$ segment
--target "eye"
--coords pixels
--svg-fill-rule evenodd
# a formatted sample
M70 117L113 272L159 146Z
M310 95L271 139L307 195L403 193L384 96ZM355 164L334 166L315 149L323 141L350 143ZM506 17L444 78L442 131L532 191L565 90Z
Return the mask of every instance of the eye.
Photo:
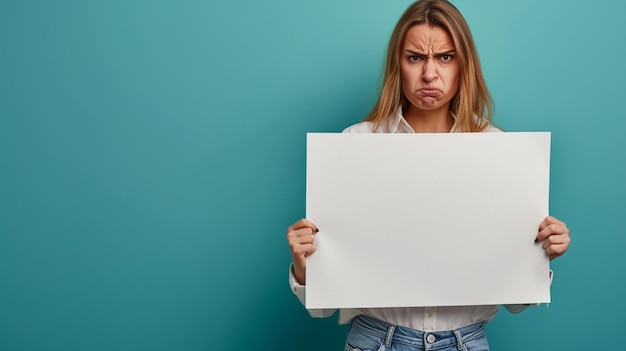
M412 55L408 56L408 61L411 62L416 62L420 60L420 57L417 55Z
M448 62L452 60L453 58L453 56L449 54L445 54L443 55L442 55L440 59L444 62Z

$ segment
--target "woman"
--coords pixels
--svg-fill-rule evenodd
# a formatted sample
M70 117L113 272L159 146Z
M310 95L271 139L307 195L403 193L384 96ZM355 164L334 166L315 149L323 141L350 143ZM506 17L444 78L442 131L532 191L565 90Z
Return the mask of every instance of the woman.
M501 132L491 124L492 105L469 28L459 11L447 0L419 0L408 8L400 19L390 39L381 96L366 120L343 130L350 133ZM450 307L340 309L339 323L352 323L346 342L345 350L378 350L384 344L387 350L489 350L483 326L495 316L499 306L454 306ZM288 228L287 236L293 260L290 272L290 282L295 294L304 302L306 275L306 257L315 252L314 236L318 231L317 225L306 219L301 219ZM539 224L536 241L542 243L551 260L567 251L570 241L568 228L563 222L549 216ZM323 317L331 315L335 310L310 310L312 316ZM507 305L506 308L515 313L522 311L528 305Z

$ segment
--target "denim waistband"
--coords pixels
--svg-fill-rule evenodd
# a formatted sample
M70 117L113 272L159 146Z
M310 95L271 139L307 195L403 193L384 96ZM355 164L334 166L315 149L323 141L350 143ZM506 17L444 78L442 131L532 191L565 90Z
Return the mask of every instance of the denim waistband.
M455 345L461 350L464 343L480 337L484 337L484 323L480 322L454 330L428 332L391 324L377 319L362 315L358 315L352 322L352 328L366 334L385 340L385 346L390 347L392 343L400 343L416 347L424 347L428 345L427 349L434 350L441 348L448 348Z

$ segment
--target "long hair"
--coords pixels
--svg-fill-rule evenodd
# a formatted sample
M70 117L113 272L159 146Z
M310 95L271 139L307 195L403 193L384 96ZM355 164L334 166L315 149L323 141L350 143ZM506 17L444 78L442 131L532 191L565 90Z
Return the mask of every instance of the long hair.
M364 120L373 121L376 129L401 106L403 113L407 110L410 103L402 92L400 73L400 58L407 32L413 26L423 24L444 29L450 34L453 40L460 66L458 91L451 100L450 109L456 116L456 122L457 130L463 132L476 132L484 130L491 122L493 107L490 95L483 75L474 41L467 23L456 7L447 0L420 0L409 6L397 23L389 42L381 92L379 99L370 113Z

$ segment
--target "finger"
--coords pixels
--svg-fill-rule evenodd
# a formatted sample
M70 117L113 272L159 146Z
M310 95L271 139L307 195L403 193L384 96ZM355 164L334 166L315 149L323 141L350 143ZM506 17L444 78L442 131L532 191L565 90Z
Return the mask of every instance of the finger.
M546 248L552 245L556 245L569 243L570 241L569 235L568 235L564 233L562 234L552 234L548 236L544 241L543 239L543 244L544 248Z
M309 231L311 230L309 229L305 229L310 232L301 235L296 235L288 236L288 241L290 245L298 245L314 243L315 237L314 239L314 234Z
M536 242L544 241L547 238L553 235L562 235L569 236L569 230L564 223L559 221L559 222L549 224L541 229L536 237Z
M313 238L316 233L313 229L309 228L301 228L301 229L289 231L287 234L287 238L288 242L291 242L295 240L299 240L296 242L304 242L311 241L312 243ZM308 239L305 238L310 238Z
M549 256L551 260L564 254L567 249L569 245L569 243L565 243L561 244L551 245L546 248L546 252Z
M564 224L565 223L552 216L547 216L541 223L539 227L539 231L540 231L552 224Z
M311 243L307 243L307 244L296 245L292 247L292 255L295 257L303 257L301 258L307 257L316 251L316 249L315 245Z
M290 232L287 237L291 252L294 258L300 256L305 257L309 255L315 251L315 235L310 228L299 229L299 230Z
M287 229L288 232L304 228L309 228L313 230L314 232L318 232L319 230L317 226L311 221L305 218L302 218L296 222Z

